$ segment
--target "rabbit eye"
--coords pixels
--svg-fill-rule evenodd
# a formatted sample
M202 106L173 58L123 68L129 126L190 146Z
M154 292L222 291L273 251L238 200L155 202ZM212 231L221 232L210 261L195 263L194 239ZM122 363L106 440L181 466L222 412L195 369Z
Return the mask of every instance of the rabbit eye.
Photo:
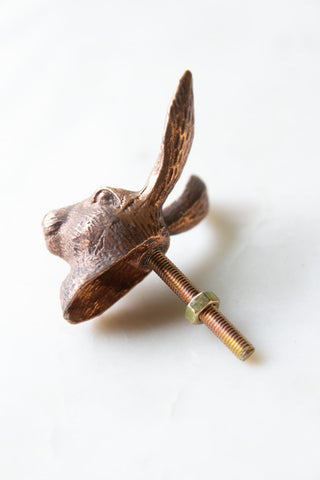
M93 199L93 203L98 203L96 202L106 205L116 205L119 201L117 197L111 190L103 188L104 189L99 189L94 195Z

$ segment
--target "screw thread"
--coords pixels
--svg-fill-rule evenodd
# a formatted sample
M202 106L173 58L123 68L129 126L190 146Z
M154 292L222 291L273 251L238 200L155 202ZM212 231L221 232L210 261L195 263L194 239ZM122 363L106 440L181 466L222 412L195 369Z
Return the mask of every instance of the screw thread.
M199 315L200 318L208 327L239 359L244 361L254 352L254 348L248 341L224 316L221 312L212 305L208 305ZM147 259L147 265L153 269L157 274L176 294L183 302L187 304L200 292L174 264L159 250L155 250Z
M200 314L200 318L210 329L239 359L244 361L254 353L254 347L250 343L229 321L220 311L211 305L210 305L203 310L204 311Z
M157 274L174 292L183 302L187 304L191 301L193 297L200 293L200 292L185 276L160 250L154 250L147 260L147 263Z

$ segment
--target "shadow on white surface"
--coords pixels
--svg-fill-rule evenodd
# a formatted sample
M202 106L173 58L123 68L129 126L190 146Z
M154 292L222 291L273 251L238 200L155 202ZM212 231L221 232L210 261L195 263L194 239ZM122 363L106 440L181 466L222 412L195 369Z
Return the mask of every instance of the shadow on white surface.
M152 292L150 289L141 293L128 305L121 307L117 311L103 314L100 318L95 321L96 328L100 333L111 334L121 334L125 331L138 334L142 331L152 329L165 328L169 325L178 321L184 322L184 308L179 299L169 292L164 293Z

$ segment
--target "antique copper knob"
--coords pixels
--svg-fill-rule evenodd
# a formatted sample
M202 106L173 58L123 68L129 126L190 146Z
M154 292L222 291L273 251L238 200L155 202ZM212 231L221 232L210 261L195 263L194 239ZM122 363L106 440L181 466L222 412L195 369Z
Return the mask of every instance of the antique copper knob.
M180 197L168 207L163 208L164 203L180 176L191 148L194 132L194 114L192 80L191 71L186 71L180 81L169 110L160 155L144 187L138 192L108 187L99 188L92 196L76 204L49 212L43 219L43 227L46 243L50 252L63 258L70 264L70 272L61 285L60 295L64 318L74 324L100 315L154 270L167 285L187 304L186 317L193 324L206 324L239 359L245 360L254 352L254 348L219 311L219 300L213 292L200 292L165 255L168 249L171 235L181 233L198 224L208 212L208 198L205 184L196 176L191 177Z

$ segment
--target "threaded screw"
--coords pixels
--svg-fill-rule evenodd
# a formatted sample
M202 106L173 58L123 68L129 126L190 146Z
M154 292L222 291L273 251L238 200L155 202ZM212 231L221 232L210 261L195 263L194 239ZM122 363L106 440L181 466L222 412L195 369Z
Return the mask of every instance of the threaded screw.
M198 316L222 342L241 360L244 361L254 353L254 347L248 341L226 318L217 308L210 304ZM157 274L173 291L184 303L189 304L192 299L200 292L174 264L159 250L155 250L146 260L147 265L154 270Z

